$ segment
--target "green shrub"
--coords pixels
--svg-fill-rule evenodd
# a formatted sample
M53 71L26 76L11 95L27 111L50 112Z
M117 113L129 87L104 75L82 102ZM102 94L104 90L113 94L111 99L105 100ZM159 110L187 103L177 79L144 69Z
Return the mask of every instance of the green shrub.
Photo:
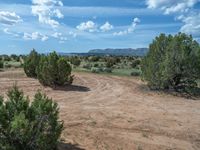
M112 73L112 69L110 68L103 68L102 70L103 72Z
M18 61L20 61L20 57L15 54L13 54L9 57L14 61L20 62Z
M70 57L70 61L72 65L73 64L75 66L80 66L81 62L81 60L76 56L72 56L74 57Z
M11 58L7 55L2 55L4 61L11 61Z
M62 85L60 86L67 84L71 84L73 80L73 76L71 76L71 70L72 70L70 65L67 61L67 60L63 58L58 56L55 51L52 53L51 53L47 56L43 56L40 61L37 70L37 74L38 80L44 85L49 86Z
M196 81L200 78L199 73L200 75L200 47L198 43L194 41L192 37L185 34L180 33L174 36L171 35L167 36L163 34L156 38L150 46L148 54L145 57L142 62L142 74L143 78L147 81L149 86L154 89L167 89L172 88L179 91L180 90L197 87Z
M84 64L82 67L86 69L91 69L92 67L92 65L88 63L89 64Z
M134 68L139 67L137 66L141 64L141 60L140 59L136 59L132 61L134 62L131 63L131 67Z
M8 93L8 99L4 100L1 96L0 99L0 146L1 150L56 150L59 138L63 129L63 122L59 121L59 111L57 103L54 102L45 95L41 94L40 92L36 93L31 104L28 98L24 96L23 92L19 90L15 85Z
M135 71L131 72L131 76L140 76L141 74L142 73L138 70L139 71Z
M115 58L111 57L107 57L106 60L106 64L105 64L107 68L110 68L114 66L117 62L117 60Z
M40 59L40 55L33 49L29 55L30 56L27 56L24 62L24 70L27 76L30 77L36 78L37 77L37 73L36 70L39 64Z
M91 62L98 62L100 58L99 56L91 56L87 59Z
M0 68L1 70L4 66L4 65L3 61L0 61Z
M99 67L99 65L100 64L96 63L95 62L94 67Z
M4 64L4 68L11 68L13 66L7 62Z
M91 70L92 73L99 73L103 70L100 68L92 67Z

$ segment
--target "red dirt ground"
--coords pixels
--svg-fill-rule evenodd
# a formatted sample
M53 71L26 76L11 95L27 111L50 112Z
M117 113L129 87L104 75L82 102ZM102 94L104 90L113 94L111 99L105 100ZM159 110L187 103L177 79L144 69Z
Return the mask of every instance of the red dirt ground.
M16 82L19 87L25 91L23 92L31 98L36 91L40 89L50 97L52 97L60 106L60 118L65 121L65 129L62 135L63 144L60 145L60 149L65 150L162 150L200 150L200 100L194 100L177 97L167 94L149 91L147 87L138 79L134 78L99 75L84 73L75 73L75 80L72 86L65 88L58 88L55 90L41 86L37 80L28 78L24 74L22 70L12 70L10 71L0 72L0 94L6 96L6 91Z

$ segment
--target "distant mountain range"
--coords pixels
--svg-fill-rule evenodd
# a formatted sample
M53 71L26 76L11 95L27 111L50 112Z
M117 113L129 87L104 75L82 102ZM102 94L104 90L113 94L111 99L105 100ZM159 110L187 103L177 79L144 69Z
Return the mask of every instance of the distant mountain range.
M148 53L148 48L140 48L134 49L130 48L118 49L113 49L110 48L106 49L97 49L89 50L89 52L87 53L62 53L62 52L57 54L64 56L91 56L95 55L102 56L106 55L121 56L142 56L146 55L147 51Z
M148 51L148 49L146 48L140 48L134 49L130 48L120 49L112 49L108 48L110 49L97 49L91 50L87 53L98 54L111 55L126 56L144 56Z

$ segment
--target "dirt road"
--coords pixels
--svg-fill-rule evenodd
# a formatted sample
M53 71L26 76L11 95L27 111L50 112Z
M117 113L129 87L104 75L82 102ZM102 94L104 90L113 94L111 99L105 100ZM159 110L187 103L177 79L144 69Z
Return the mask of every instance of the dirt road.
M63 142L60 149L81 150L162 150L169 150L173 149L180 150L200 150L200 100L192 100L165 94L161 94L154 92L148 90L139 79L131 78L107 76L84 73L75 73L75 80L73 85L67 88L58 88L54 90L42 87L35 79L26 78L22 71L7 71L5 72L0 72L0 94L5 95L6 91L16 82L19 87L24 90L24 93L32 97L35 92L40 89L59 103L61 119L65 121L65 129L62 136Z

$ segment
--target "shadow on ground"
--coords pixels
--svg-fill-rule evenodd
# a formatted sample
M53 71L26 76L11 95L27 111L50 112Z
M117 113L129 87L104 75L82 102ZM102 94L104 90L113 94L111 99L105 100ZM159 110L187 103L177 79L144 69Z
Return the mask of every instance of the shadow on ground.
M77 144L65 143L64 144L63 142L59 144L58 149L59 150L86 150L84 149L79 147Z
M175 91L174 89L163 90L159 90L151 89L146 85L140 85L138 88L141 92L148 93L146 92L151 93L162 94L166 94L173 95L173 96L185 98L189 100L200 100L200 88L198 87L192 88L186 91L186 90L179 91Z
M65 86L60 87L56 87L52 88L55 90L66 91L72 91L85 92L89 92L90 90L90 88L84 86L76 85L67 85Z

